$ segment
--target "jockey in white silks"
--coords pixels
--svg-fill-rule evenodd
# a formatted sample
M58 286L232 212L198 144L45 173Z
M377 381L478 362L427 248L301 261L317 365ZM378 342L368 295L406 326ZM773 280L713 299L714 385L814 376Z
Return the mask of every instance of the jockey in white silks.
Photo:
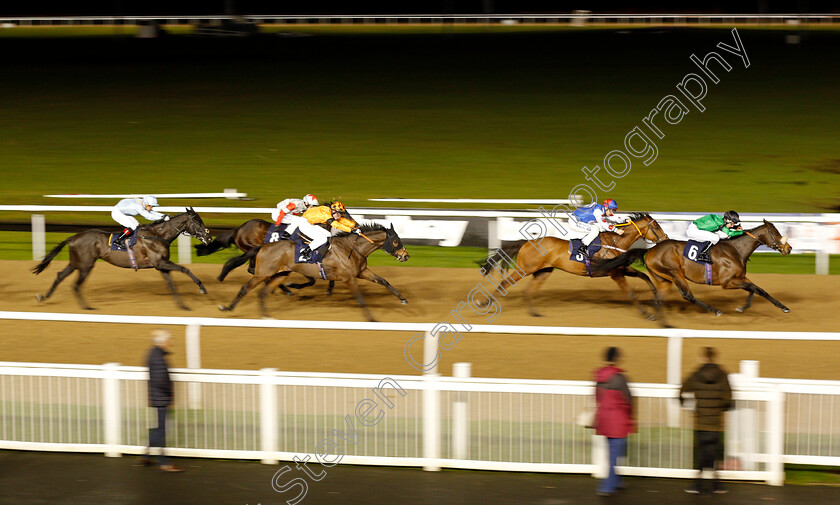
M319 205L318 199L313 194L308 194L301 199L288 198L278 203L271 216L275 225L286 224L291 224L293 216L299 216L311 207Z
M571 230L586 234L581 238L582 243L577 253L581 254L585 257L588 256L588 247L598 236L602 232L614 232L619 235L623 234L623 230L614 226L615 224L624 223L623 219L614 215L618 207L614 200L608 199L602 204L596 202L579 208L569 215L568 225Z
M148 195L141 198L131 198L120 200L115 206L111 213L112 218L118 223L124 227L122 234L113 241L119 246L123 248L125 239L131 235L140 224L133 216L140 215L151 221L156 221L161 219L168 220L169 216L152 210L159 205L155 196Z

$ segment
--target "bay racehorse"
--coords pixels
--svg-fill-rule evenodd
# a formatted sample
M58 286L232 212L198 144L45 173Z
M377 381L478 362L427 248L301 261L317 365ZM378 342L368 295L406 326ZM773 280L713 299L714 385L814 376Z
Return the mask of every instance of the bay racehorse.
M791 250L787 237L782 236L773 224L765 220L763 224L735 238L720 241L709 250L712 261L711 276L711 285L718 285L725 289L743 289L749 293L745 304L735 310L742 312L751 306L753 296L758 293L786 313L790 312L788 308L752 282L746 276L746 264L751 254L762 244L785 255L789 254ZM657 297L657 307L661 307L662 292L668 290L672 284L676 286L685 300L695 304L716 315L721 315L722 311L695 298L689 288L689 281L698 284L707 284L705 265L691 261L683 256L686 241L667 240L646 251L631 251L595 267L598 271L606 271L628 265L643 257L645 266L659 289L655 293Z
M510 270L496 289L496 293L504 292L507 287L515 284L523 278L532 275L534 279L524 291L530 315L539 316L533 307L533 296L555 268L575 275L600 277L609 275L632 301L645 318L654 319L639 304L632 290L627 283L625 277L637 277L645 281L654 292L656 288L645 274L627 265L608 270L589 273L585 264L571 259L568 240L554 237L545 237L538 240L521 241L504 246L502 250L481 263L482 272L486 277L492 270L491 266L500 262L503 258L502 252L509 257L515 257L517 267ZM624 227L624 233L620 235L613 233L603 233L599 235L603 247L592 257L593 270L597 262L613 258L623 253L640 238L656 244L668 238L657 222L648 213L633 213Z
M387 228L377 224L360 226L361 236L350 233L340 233L332 238L331 245L322 262L323 271L327 280L346 282L351 292L361 307L368 320L375 320L366 305L356 279L363 279L383 285L404 304L408 303L404 296L383 278L372 272L367 266L367 257L376 250L382 249L402 262L409 260L409 255L393 227ZM224 311L233 310L238 303L248 292L261 284L265 284L259 295L259 304L262 315L267 317L264 300L265 295L279 285L290 272L297 272L309 277L321 277L318 264L296 263L295 242L288 240L281 240L250 250L245 256L256 255L256 265L254 277L243 286L230 305L218 307Z
M137 269L154 268L161 272L177 304L184 310L189 310L181 299L171 278L170 271L177 271L185 273L198 285L202 294L207 292L201 281L187 268L170 261L170 245L182 232L196 237L206 244L210 242L211 237L201 218L192 208L188 208L187 212L176 215L167 221L162 220L151 224L140 226L135 230L137 241L133 248ZM65 245L69 245L70 263L58 273L52 286L45 295L37 294L37 300L43 301L49 298L60 283L75 270L79 272L74 287L75 296L84 309L91 310L80 291L82 285L99 258L120 268L133 268L127 250L111 250L110 238L112 234L98 229L92 229L74 235L57 245L32 271L36 274L42 273Z
M232 263L230 268L223 271L218 280L222 282L232 269L242 265L250 260L248 272L253 274L255 266L255 255L244 260L244 254L253 249L263 245L268 231L272 223L261 219L251 219L238 227L224 232L215 237L209 244L199 244L195 246L198 256L205 256L234 245L242 251L243 255L237 256L238 260ZM287 286L296 289L312 286L315 282L315 278L309 277L306 283L290 284ZM330 281L327 291L328 295L332 294L335 281Z

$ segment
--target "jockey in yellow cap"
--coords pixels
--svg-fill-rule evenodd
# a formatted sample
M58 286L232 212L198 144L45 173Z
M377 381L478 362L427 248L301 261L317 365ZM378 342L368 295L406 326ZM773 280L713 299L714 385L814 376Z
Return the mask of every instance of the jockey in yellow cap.
M311 239L310 244L301 250L299 261L309 261L313 251L325 244L330 236L330 232L319 225L324 224L341 231L348 232L360 232L358 223L350 217L344 205L340 202L336 201L327 206L321 205L311 207L300 216L293 216L286 232L291 236L297 229Z

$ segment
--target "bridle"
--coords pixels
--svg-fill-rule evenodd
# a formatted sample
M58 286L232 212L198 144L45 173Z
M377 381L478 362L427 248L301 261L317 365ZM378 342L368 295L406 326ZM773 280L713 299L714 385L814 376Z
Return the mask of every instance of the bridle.
M768 244L750 232L745 230L744 233L752 238L758 242L778 252L782 253L782 246L787 244L787 238L783 236L780 241L773 236L774 244Z

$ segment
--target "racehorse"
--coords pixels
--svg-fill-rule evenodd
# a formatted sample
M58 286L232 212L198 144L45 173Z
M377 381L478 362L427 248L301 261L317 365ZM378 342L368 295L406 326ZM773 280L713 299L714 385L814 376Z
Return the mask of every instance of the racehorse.
M592 257L592 273L587 272L587 265L570 259L569 241L561 238L545 237L539 240L523 240L504 246L501 251L511 259L515 254L517 268L510 270L496 289L496 293L506 293L505 288L532 274L534 279L525 290L525 295L529 312L532 316L540 316L533 308L533 296L555 268L580 276L600 277L609 275L632 301L644 317L653 320L653 316L647 313L641 306L626 281L625 276L642 278L654 292L655 286L645 274L627 265L604 271L594 272L594 266L597 262L612 258L626 252L631 245L641 238L656 243L666 240L667 236L657 222L648 213L634 213L629 215L630 221L624 225L624 233L620 235L613 233L603 233L599 235L603 247ZM481 271L486 277L492 270L491 266L500 262L504 256L500 251L481 263Z
M746 303L735 310L742 312L751 306L753 296L758 293L786 313L790 312L788 308L752 282L746 276L746 264L751 254L762 244L786 255L792 250L787 238L781 235L772 223L764 220L763 224L735 238L720 241L710 249L712 262L711 275L711 285L718 285L725 289L742 289L749 292ZM597 270L608 270L629 265L638 259L644 257L644 263L659 289L655 291L657 298L657 308L662 306L661 292L669 289L672 284L676 286L685 300L691 302L716 315L721 315L722 311L696 299L690 291L688 281L700 284L707 284L705 265L686 260L682 254L686 244L685 241L668 240L658 244L649 250L631 251L596 267Z
M224 232L216 237L208 244L199 244L195 246L198 257L211 254L221 249L234 245L245 253L264 244L265 237L272 223L261 219L251 219L238 227ZM238 260L228 269L223 271L218 280L222 282L231 270L247 262L243 255L237 256ZM299 289L314 285L315 279L308 276L308 282L297 284L289 284L288 287ZM253 274L255 266L255 256L251 256L248 272ZM328 295L332 294L335 281L330 281L327 291Z
M332 238L331 247L325 255L322 264L325 278L329 280L346 282L351 292L361 307L368 320L374 321L356 282L357 277L383 285L404 304L408 303L401 293L381 277L372 272L367 266L367 256L380 248L402 262L407 261L410 257L393 227L386 228L378 224L360 226L361 236L350 233L341 233ZM289 272L297 272L309 277L320 276L318 264L296 263L295 242L288 240L280 240L249 250L244 256L256 256L256 270L253 278L243 286L230 305L218 307L223 311L233 310L240 300L251 290L261 284L266 284L259 294L259 304L262 315L267 317L264 301L265 294L280 285ZM237 259L233 257L229 262Z
M171 278L170 271L180 271L189 276L199 287L202 294L208 293L201 281L188 269L170 261L170 244L177 236L184 233L197 237L205 244L210 242L211 237L201 218L192 208L188 208L187 212L176 215L167 221L158 221L148 225L139 226L135 232L137 241L133 248L137 269L155 268L161 272L179 307L185 310L190 310L182 301ZM56 279L46 295L37 294L37 300L43 301L49 298L60 283L75 270L80 271L74 287L75 296L84 309L91 310L81 293L80 288L93 267L97 259L102 259L111 264L123 268L133 268L127 250L112 251L110 246L109 237L113 234L101 230L91 229L74 235L57 245L32 271L36 274L43 272L64 246L69 244L70 264L58 273Z

